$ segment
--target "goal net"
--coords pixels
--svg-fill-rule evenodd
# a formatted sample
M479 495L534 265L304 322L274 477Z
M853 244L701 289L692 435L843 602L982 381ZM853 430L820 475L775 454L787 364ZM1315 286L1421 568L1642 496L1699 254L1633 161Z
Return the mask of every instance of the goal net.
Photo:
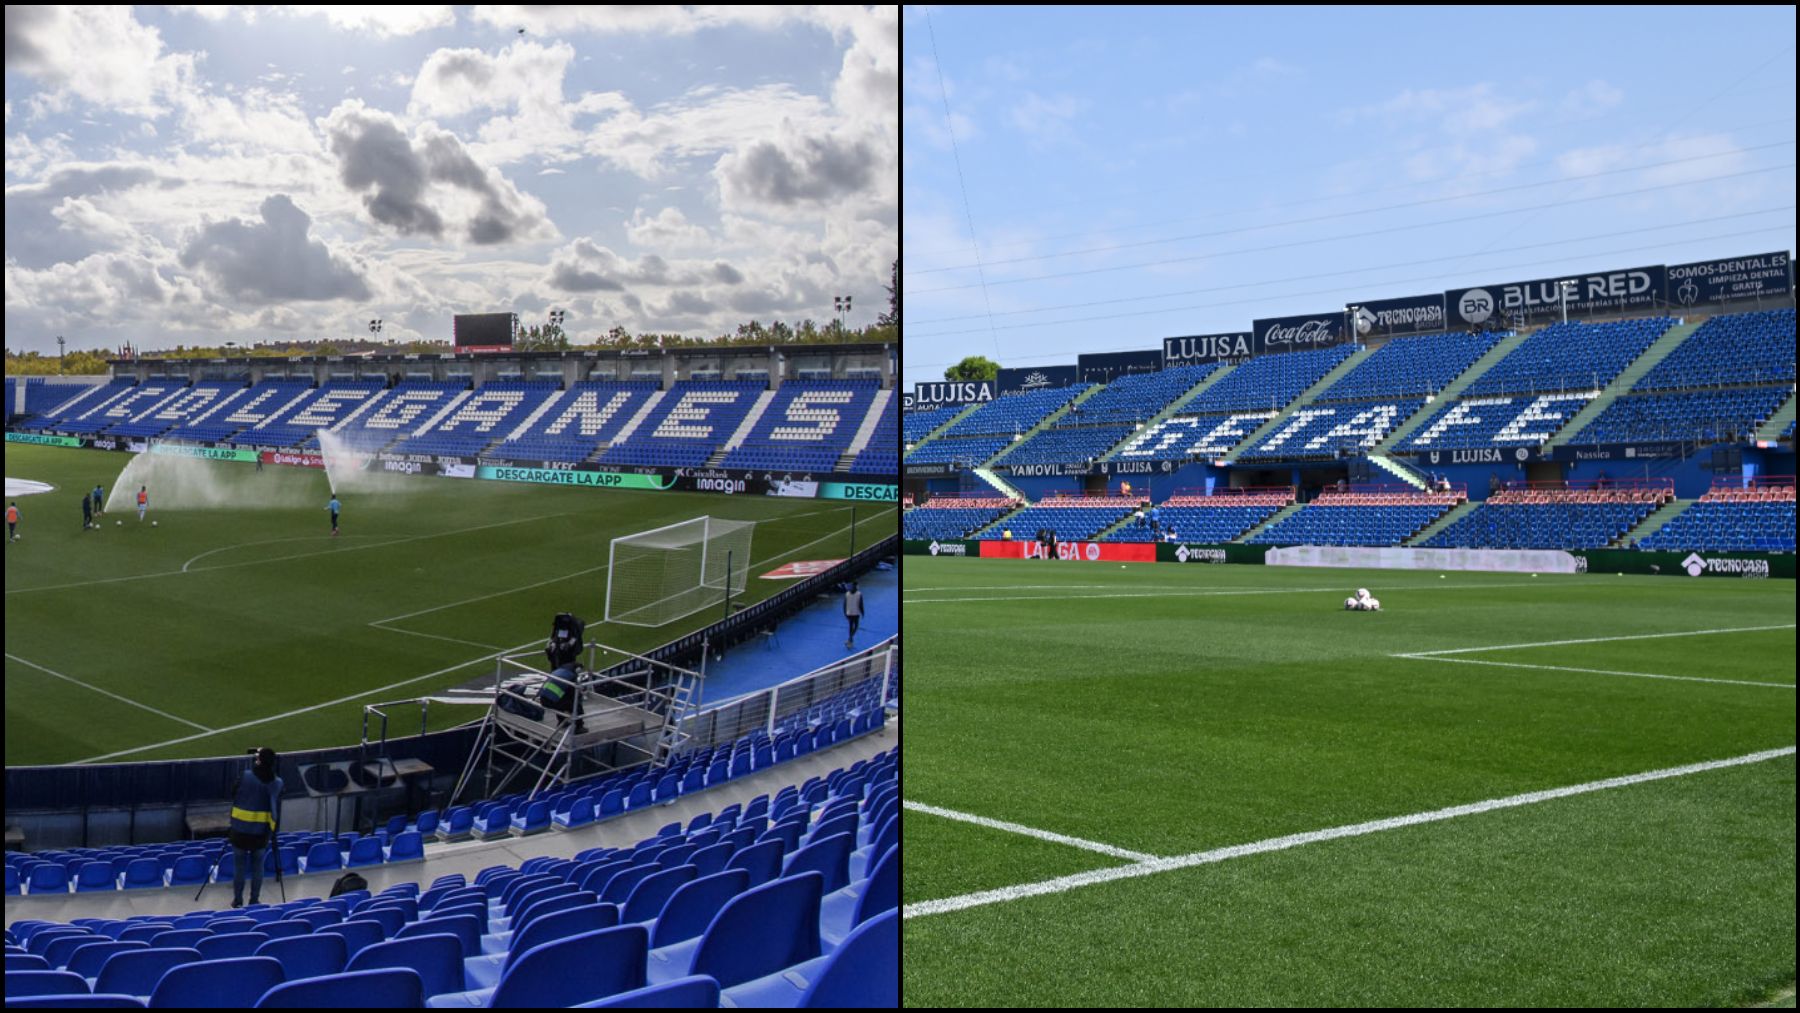
M610 547L605 621L657 627L693 614L744 592L755 522L703 517L614 539Z

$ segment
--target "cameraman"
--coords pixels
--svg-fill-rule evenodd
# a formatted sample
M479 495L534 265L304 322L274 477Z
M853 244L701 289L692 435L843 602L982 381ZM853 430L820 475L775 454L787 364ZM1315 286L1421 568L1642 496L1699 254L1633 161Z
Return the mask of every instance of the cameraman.
M276 774L277 753L267 746L251 751L254 758L251 767L242 773L230 813L229 841L234 852L234 889L233 908L242 908L245 876L248 870L251 880L251 904L258 904L263 877L263 851L271 842L277 827L283 782Z

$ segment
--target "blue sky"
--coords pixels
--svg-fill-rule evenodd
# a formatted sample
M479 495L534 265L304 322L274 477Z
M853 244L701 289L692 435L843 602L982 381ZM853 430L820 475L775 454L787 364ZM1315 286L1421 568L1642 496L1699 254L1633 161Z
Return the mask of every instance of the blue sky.
M855 296L852 326L874 322L898 251L898 10L893 7L464 7L373 5L354 7L9 7L6 12L6 330L9 349L51 351L60 332L74 348L355 336L381 316L386 337L448 339L453 313L514 310L531 323L561 307L575 335L601 334L612 326L710 336L750 319L830 319L834 295Z
M1275 9L922 7L903 9L903 219L906 382L931 381L964 355L983 354L1007 366L1071 364L1079 352L1158 348L1162 336L1248 330L1252 319L1318 311L1351 303L1598 268L1602 270L1795 248L1795 15L1793 7Z

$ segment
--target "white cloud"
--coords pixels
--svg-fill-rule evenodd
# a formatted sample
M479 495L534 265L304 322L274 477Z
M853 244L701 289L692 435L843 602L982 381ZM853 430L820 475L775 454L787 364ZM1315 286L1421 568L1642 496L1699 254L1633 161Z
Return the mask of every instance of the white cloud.
M37 82L43 90L32 97L31 104L37 116L66 108L73 98L129 115L155 117L165 112L167 99L195 72L192 54L165 54L159 31L135 21L131 7L91 5L32 6L8 4L5 11L6 73L21 74Z
M690 222L678 208L666 207L653 216L647 216L641 208L636 210L626 226L626 232L633 244L646 249L671 251L705 249L716 245L716 240L706 229Z

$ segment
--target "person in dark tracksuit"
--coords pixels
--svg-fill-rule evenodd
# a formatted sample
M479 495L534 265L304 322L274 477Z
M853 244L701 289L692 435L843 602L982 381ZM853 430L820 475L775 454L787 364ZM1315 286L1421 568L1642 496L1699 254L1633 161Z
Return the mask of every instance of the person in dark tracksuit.
M849 625L849 635L846 641L846 648L851 647L860 622L860 618L864 615L863 595L853 580L848 586L845 594L843 606Z
M230 810L229 827L229 842L234 851L233 908L242 907L244 882L248 871L251 881L251 904L258 904L263 877L263 853L273 839L277 826L283 781L276 773L277 754L268 746L257 749L252 766L243 772Z
M92 517L92 507L90 498L84 494L82 498L83 518L83 525L84 531L94 528Z

